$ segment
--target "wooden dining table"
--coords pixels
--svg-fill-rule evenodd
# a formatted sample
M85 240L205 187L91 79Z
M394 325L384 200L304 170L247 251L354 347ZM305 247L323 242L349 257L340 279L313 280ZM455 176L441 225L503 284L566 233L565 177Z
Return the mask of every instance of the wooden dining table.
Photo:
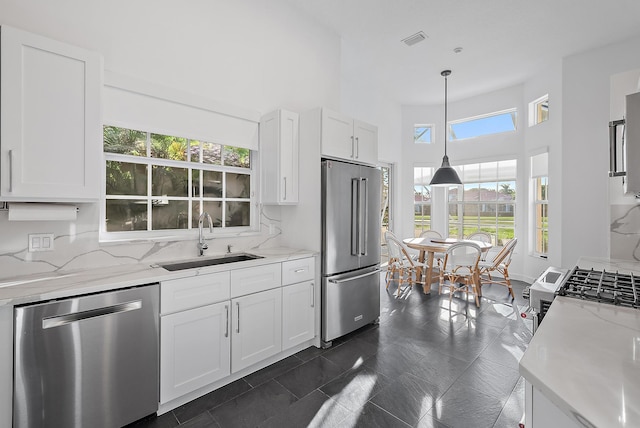
M435 253L444 253L452 244L460 242L472 242L478 245L483 253L487 251L493 246L489 243L480 241L451 238L430 238L426 237L422 238L407 238L402 241L408 247L419 251L419 256L418 261L423 265L426 258L428 267L427 271L424 275L423 292L428 295L431 290L431 284L434 280L439 278L439 273L434 276L433 265ZM423 273L421 267L418 267L417 272L419 278Z

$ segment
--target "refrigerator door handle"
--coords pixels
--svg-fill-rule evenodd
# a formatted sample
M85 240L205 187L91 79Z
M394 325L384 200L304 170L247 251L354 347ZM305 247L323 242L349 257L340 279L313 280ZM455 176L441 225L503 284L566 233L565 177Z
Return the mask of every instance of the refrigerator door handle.
M351 195L351 242L351 255L358 256L359 254L360 228L359 218L360 214L359 178L352 178Z
M340 280L332 279L327 280L332 283L338 284L347 282L359 279L377 274L381 272L381 270L380 269L376 269L372 271L365 274L355 276Z
M369 215L368 202L368 178L361 178L361 193L362 206L361 211L362 215L360 219L360 228L361 232L362 244L359 254L365 256L369 253L367 252L368 240L368 219Z

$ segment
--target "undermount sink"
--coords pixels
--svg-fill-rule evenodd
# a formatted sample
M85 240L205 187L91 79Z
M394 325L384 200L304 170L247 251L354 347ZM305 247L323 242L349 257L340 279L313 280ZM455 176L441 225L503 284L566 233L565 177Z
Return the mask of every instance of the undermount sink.
M264 257L246 253L209 258L179 262L160 264L161 267L169 271L174 271L218 265L238 262L259 259Z

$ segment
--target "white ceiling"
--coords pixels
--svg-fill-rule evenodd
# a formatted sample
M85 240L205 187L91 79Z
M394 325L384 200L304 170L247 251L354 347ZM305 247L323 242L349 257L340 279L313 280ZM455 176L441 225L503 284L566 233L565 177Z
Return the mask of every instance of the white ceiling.
M443 79L439 73L445 69L453 70L449 82L449 99L455 100L518 84L539 73L551 61L627 38L640 32L640 0L287 0L304 13L333 30L342 37L343 71L347 79L362 82L382 90L387 96L403 105L441 104L443 97ZM411 47L406 46L401 40L421 30L428 36L426 40ZM453 50L461 46L464 50L457 55Z

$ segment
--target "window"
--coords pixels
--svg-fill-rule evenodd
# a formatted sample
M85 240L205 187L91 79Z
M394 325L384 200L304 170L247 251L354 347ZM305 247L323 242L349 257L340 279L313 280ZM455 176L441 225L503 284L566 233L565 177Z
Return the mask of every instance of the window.
M477 137L485 135L514 131L516 130L517 111L516 108L469 118L449 122L449 141L453 141Z
M433 125L414 125L414 143L427 144L432 143Z
M381 166L381 232L380 236L382 246L387 245L383 234L387 231L391 229L393 216L392 197L393 190L392 185L393 167L390 163L385 165Z
M432 204L431 191L429 184L432 178L434 172L434 168L428 167L414 167L414 236L419 236L423 231L431 229L431 208Z
M548 120L549 116L549 98L547 94L535 100L529 104L529 126L536 125Z
M198 227L198 219L203 210L210 214L215 228L243 228L233 230L246 230L252 226L253 175L251 164L252 151L248 149L184 138L110 126L104 126L103 133L106 165L105 214L103 228L104 232L130 232L148 233L152 231L186 230Z
M502 245L504 240L513 238L515 233L516 181L516 174L517 164L516 160L502 161L472 164L455 167L464 185L449 187L448 192L449 214L449 236L461 238L478 230L492 234L494 245Z
M533 254L539 256L546 257L548 253L548 153L545 152L531 157L531 174L533 194L532 202L534 212L533 215L533 225L532 230L534 237L533 241L534 245L533 250Z

